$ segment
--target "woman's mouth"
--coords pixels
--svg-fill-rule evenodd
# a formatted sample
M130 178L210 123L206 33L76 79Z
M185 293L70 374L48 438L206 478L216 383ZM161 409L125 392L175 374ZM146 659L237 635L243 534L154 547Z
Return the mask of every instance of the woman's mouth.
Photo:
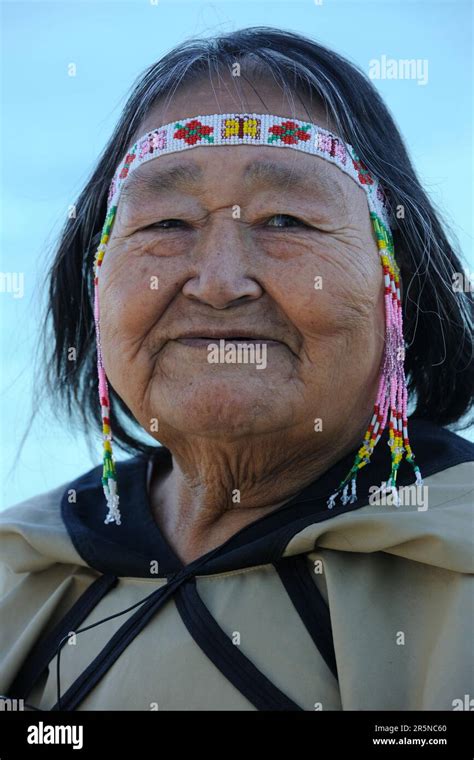
M195 347L209 346L211 344L220 344L221 340L225 344L232 344L236 345L241 344L252 344L250 345L264 344L268 346L273 345L280 345L279 341L259 337L252 338L240 336L216 337L196 336L191 337L185 337L177 338L176 342L185 345Z

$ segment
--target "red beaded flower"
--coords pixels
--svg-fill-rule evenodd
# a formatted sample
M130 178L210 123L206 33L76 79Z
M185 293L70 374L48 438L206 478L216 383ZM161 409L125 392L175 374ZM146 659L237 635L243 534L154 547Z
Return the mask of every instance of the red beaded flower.
M122 169L119 176L120 179L123 179L127 177L131 163L135 160L136 157L134 153L130 153L126 155L124 167Z
M371 185L375 183L364 163L360 160L356 160L352 159L354 167L358 173L359 180L362 184L366 184Z
M280 125L276 125L269 128L269 132L271 135L267 141L271 143L279 140L284 143L289 145L298 143L300 141L306 141L310 139L308 132L311 128L309 124L302 127L298 127L295 121L284 121Z
M174 126L178 128L177 129L174 134L174 139L183 139L187 144L192 145L196 144L200 140L204 139L211 143L214 142L214 138L210 136L214 129L215 128L202 124L198 119L192 119L184 125L178 123Z

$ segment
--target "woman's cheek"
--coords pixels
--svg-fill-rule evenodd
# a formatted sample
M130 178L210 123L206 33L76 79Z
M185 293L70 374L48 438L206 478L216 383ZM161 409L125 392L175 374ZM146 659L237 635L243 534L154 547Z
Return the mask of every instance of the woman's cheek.
M153 299L158 294L158 289L152 290L151 268L149 263L127 251L114 251L107 252L101 269L99 283L99 296L102 316L106 319L111 319L117 324L134 326L140 324L142 311L152 303Z
M145 366L148 360L146 342L146 338L160 318L163 311L166 295L160 285L161 277L152 273L152 268L146 262L134 259L132 267L129 261L111 258L108 267L101 271L99 284L100 322L102 349L105 368L112 381L117 380L120 373L130 371L132 363L137 361Z
M334 247L325 249L313 250L306 257L300 257L297 268L294 264L286 272L282 270L277 278L273 278L270 294L276 302L280 304L289 320L295 325L302 334L327 335L340 331L349 332L368 328L372 324L375 311L383 320L383 312L379 308L379 297L382 290L382 270L377 260L362 268L353 264L348 255Z

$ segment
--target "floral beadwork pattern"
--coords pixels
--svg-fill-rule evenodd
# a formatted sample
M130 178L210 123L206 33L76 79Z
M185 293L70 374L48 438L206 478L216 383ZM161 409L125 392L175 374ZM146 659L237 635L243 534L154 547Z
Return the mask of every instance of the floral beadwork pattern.
M354 167L358 175L359 182L363 185L373 185L374 181L367 168L363 162L356 157L352 159Z
M177 130L174 134L174 138L179 140L182 139L189 145L194 145L198 142L204 139L209 143L214 143L214 138L210 135L214 130L212 126L205 125L198 119L193 119L184 124L176 123Z
M269 128L270 137L267 139L270 144L279 140L287 145L294 145L301 141L305 141L310 140L311 125L307 124L299 127L295 121L286 120L279 124L273 126Z
M129 173L129 169L132 163L135 159L136 157L135 153L131 152L126 155L124 162L124 165L120 172L119 177L121 179L125 179Z

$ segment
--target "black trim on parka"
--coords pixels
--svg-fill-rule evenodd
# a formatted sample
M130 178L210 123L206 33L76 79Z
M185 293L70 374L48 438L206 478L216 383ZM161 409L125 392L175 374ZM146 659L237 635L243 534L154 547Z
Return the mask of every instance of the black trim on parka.
M71 483L64 493L61 504L62 517L76 549L89 566L104 574L93 582L53 630L31 650L9 690L11 698L26 698L55 655L60 641L79 625L122 576L150 578L150 563L158 561L158 578L167 578L167 583L150 594L116 632L99 654L51 709L75 710L92 690L130 643L172 596L180 615L194 641L227 679L259 710L298 710L302 709L272 684L230 640L214 619L197 592L194 576L215 574L248 567L273 564L298 614L331 672L337 678L336 655L332 638L329 611L312 578L304 556L283 558L282 554L291 538L307 526L362 507L368 503L369 487L387 479L390 461L385 433L374 452L371 464L360 471L358 479L358 499L354 504L338 505L331 511L327 509L327 499L351 466L355 452L350 453L284 505L240 530L224 543L184 566L160 531L151 514L146 485L147 459L141 455L117 464L122 517L121 526L104 524L104 500L101 482L101 467L95 468ZM474 458L474 444L427 421L410 419L411 444L424 478ZM405 461L399 469L398 485L411 485L414 481L413 470ZM157 467L170 465L171 452L161 447L156 450Z

